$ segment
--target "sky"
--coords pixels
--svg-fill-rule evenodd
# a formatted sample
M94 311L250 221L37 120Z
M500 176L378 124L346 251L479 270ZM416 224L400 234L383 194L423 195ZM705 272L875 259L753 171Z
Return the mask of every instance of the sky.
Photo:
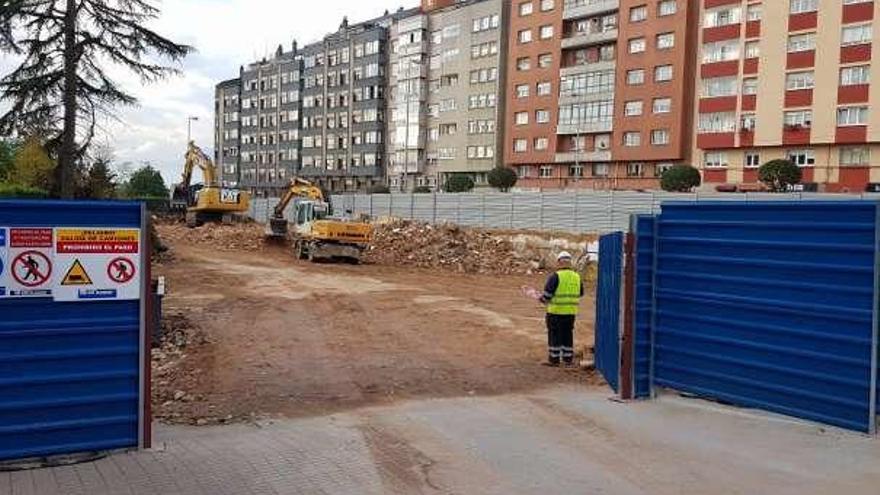
M380 16L387 10L393 11L402 6L409 8L417 5L417 0L322 0L318 1L288 0L164 0L152 2L162 10L162 15L151 27L176 42L192 45L197 50L178 66L184 74L144 86L137 77L125 72L114 72L115 80L140 100L139 106L119 109L118 120L105 123L106 133L98 140L108 143L114 151L117 164L132 162L135 167L147 161L160 170L167 184L177 182L182 169L187 137L187 118L192 115L200 119L192 125L193 138L206 152L213 149L213 112L214 86L220 81L237 77L239 66L273 54L280 43L288 50L294 38L302 45L322 38L325 34L336 30L346 15L352 23ZM0 62L0 72L8 68L8 64Z

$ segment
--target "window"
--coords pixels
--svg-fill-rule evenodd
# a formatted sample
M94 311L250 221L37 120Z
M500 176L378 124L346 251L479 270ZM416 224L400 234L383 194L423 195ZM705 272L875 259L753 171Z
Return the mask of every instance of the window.
M743 95L756 95L758 88L758 78L747 78L743 79L742 92Z
M758 41L748 41L745 45L745 58L750 59L755 58L759 58L760 54L760 45Z
M533 12L533 3L531 2L527 2L519 5L519 14L521 17L531 15Z
M751 4L747 6L747 11L746 20L750 22L753 21L760 21L762 17L762 4Z
M642 6L632 7L630 11L629 19L631 23L640 22L646 20L648 13L647 6L643 5Z
M872 26L869 24L862 24L864 25L848 26L842 27L841 40L841 45L844 46L871 43L872 37Z
M516 65L518 71L526 71L530 70L530 58L528 57L522 57L517 59Z
M610 168L609 164L605 163L595 163L597 164L592 164L591 169L591 175L594 177L608 177Z
M473 21L472 31L476 33L498 28L500 24L500 15L498 14L491 15L475 19Z
M625 103L624 112L624 116L638 116L642 115L643 109L643 103L640 99L635 101L629 101Z
M803 149L799 150L792 150L788 151L787 156L788 159L800 167L811 166L815 164L815 155L813 149Z
M701 96L705 98L732 96L737 95L738 81L736 76L730 77L720 77L705 79L702 80L702 91Z
M654 70L654 82L660 82L671 81L673 77L673 65L662 65L660 66L656 66Z
M672 106L671 98L655 98L653 101L653 113L658 114L667 113L671 112L671 104Z
M644 173L644 164L640 162L631 162L627 164L627 177L643 177Z
M513 145L514 152L521 153L526 152L527 150L528 143L526 139L515 139Z
M808 110L800 110L796 111L789 111L785 112L783 121L786 128L793 129L810 128L812 124L812 111Z
M596 71L570 76L563 76L561 80L561 94L564 96L570 96L574 97L586 94L590 94L613 91L615 80L615 74L613 70L606 70L604 71Z
M633 54L637 53L641 53L645 51L646 47L646 43L644 38L635 38L629 40L629 53Z
M701 133L723 133L734 132L736 129L736 114L733 112L719 112L715 113L705 113L699 115L698 130Z
M760 154L756 152L746 152L744 155L744 164L745 168L757 168L761 166L760 159Z
M527 178L531 175L530 174L531 167L527 165L522 165L517 167L517 174L519 178Z
M518 40L520 44L528 43L532 41L532 33L530 29L526 29L518 32Z
M550 122L550 112L545 109L540 109L535 111L535 121L542 124Z
M741 22L741 8L738 6L734 7L725 7L709 11L706 12L704 18L704 27L709 28L737 24Z
M675 41L674 33L662 33L657 35L656 40L656 45L658 50L670 49L674 47Z
M555 1L553 0L541 0L540 5L540 10L543 12L549 11L553 9L555 5Z
M529 122L529 113L527 112L517 112L515 115L515 124L518 125L527 125Z
M467 157L470 159L489 159L494 158L495 152L494 147L485 145L481 145L479 146L467 146Z
M546 82L541 82L537 83L536 87L536 91L539 96L544 96L551 95L552 91L552 84L548 81L544 81Z
M663 16L674 15L677 11L677 7L676 0L661 0L658 5L658 16Z
M623 145L627 147L637 147L641 145L641 135L639 132L631 131L629 132L624 132L623 137Z
M756 115L752 113L746 113L741 116L741 130L748 132L754 131L756 124Z
M724 168L728 166L728 158L726 152L705 152L703 162L704 168Z
M727 40L711 43L705 43L703 46L703 52L702 63L711 63L735 60L740 59L740 42L737 40Z
M540 26L539 37L544 40L553 38L554 31L554 27L551 25Z
M796 14L808 12L812 12L817 11L818 5L818 0L790 0L790 8L789 10L791 14Z
M613 113L613 100L602 100L590 102L568 105L564 105L560 107L558 120L560 125L576 125L584 123L603 123L612 121Z
M543 151L548 149L549 144L549 140L545 137L534 138L534 142L533 144L534 150L539 151Z
M844 107L838 109L837 120L837 126L852 126L867 125L868 121L868 106L858 106L856 107Z
M516 89L516 97L519 98L527 98L529 95L530 89L530 85L526 84L521 84L516 86L515 91Z
M869 166L871 162L871 157L870 148L862 146L850 146L840 148L840 166Z
M815 50L815 33L807 33L805 34L790 35L788 39L788 52L792 53Z
M553 167L551 166L541 166L539 169L539 176L542 178L551 178L553 175Z
M655 165L655 177L662 177L662 175L673 167L673 163L659 163Z
M814 86L814 71L805 71L803 72L798 72L788 73L786 76L786 89L790 91L808 89L812 89Z
M651 131L651 145L665 145L669 144L669 129L656 129Z
M583 166L581 165L572 165L570 166L569 167L569 177L574 178L581 178L584 176L583 173Z
M868 84L870 81L870 66L866 65L861 66L845 67L840 70L840 85L843 86Z
M552 66L552 54L548 53L538 55L538 66L541 68L548 68Z
M639 85L644 84L645 76L643 69L635 69L627 71L627 85Z

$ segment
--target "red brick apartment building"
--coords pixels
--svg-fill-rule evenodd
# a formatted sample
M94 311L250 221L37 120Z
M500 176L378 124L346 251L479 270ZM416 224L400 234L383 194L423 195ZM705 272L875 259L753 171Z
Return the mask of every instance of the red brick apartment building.
M880 97L880 64L872 64L873 26L880 4L870 0L702 0L697 79L698 101L694 107L696 136L694 154L708 184L730 184L746 190L757 188L758 166L772 159L788 158L803 168L804 182L823 192L862 192L869 183L880 183L880 147L880 112L877 108Z
M505 163L517 170L522 188L656 189L659 175L666 167L689 161L692 148L692 117L694 56L696 49L698 2L691 0L513 0L509 38Z

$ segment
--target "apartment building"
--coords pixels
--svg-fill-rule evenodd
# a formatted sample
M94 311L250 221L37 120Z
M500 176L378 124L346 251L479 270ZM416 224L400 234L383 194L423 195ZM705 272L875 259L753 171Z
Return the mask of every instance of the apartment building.
M222 184L228 187L239 187L241 181L240 170L240 116L241 80L237 78L222 82L215 87L215 95L214 163L220 172Z
M504 163L518 172L520 187L540 187L542 182L546 186L566 187L569 180L578 181L564 165L557 166L557 124L559 117L559 106L560 68L562 61L561 44L563 28L563 0L531 0L513 2L508 33L508 73L505 95L507 114L504 125L505 136L504 153ZM575 162L574 158L561 152L558 156L561 162ZM560 178L556 184L548 184L552 178Z
M300 80L300 62L295 42L290 51L284 52L280 46L273 58L250 64L242 69L240 76L241 87L240 136L240 176L239 187L248 189L258 195L273 195L279 193L285 186L290 176L297 170L299 143L298 143Z
M503 126L505 111L505 96L507 25L511 2L507 0L466 0L455 2L423 2L429 30L426 163L422 185L439 188L451 174L467 174L480 186L487 185L487 173L503 163ZM390 184L395 187L393 176Z
M697 73L698 103L694 108L696 122L694 155L708 185L737 184L740 189L757 188L758 166L772 159L787 158L802 168L805 187L830 192L861 192L871 183L880 183L880 165L875 164L880 156L880 108L880 85L871 83L880 80L880 64L873 63L874 19L880 18L880 3L869 0L704 0L701 4L701 26Z

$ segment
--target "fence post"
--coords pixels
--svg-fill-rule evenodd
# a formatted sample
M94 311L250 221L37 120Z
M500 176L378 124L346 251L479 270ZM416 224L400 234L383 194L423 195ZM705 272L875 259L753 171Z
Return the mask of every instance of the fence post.
M510 212L509 225L511 230L512 230L514 226L515 204L515 194L517 193L511 193L510 197L511 201Z
M481 226L482 228L486 228L486 193L482 193L481 196L481 215L482 213L481 222Z
M614 190L612 189L610 193L609 205L611 210L609 217L610 219L609 232L614 231L614 227L616 224L616 220L615 215L616 211L615 198Z
M575 190L573 197L573 213L572 217L574 221L574 232L578 233L583 232L580 230L579 207L578 209L580 191Z
M414 206L415 200L415 194L411 194L410 197L411 201L410 202L410 220L414 220L415 219L414 214L414 210L415 204Z
M464 194L462 193L455 193L456 201L457 212L456 213L456 224L461 225L461 194Z
M544 213L545 197L545 193L541 191L540 195L539 212L539 230L544 230Z
M432 220L432 224L436 225L437 221L437 194L435 191L433 194L433 201Z
M368 193L369 201L370 218L375 218L374 208L373 199L373 194Z

